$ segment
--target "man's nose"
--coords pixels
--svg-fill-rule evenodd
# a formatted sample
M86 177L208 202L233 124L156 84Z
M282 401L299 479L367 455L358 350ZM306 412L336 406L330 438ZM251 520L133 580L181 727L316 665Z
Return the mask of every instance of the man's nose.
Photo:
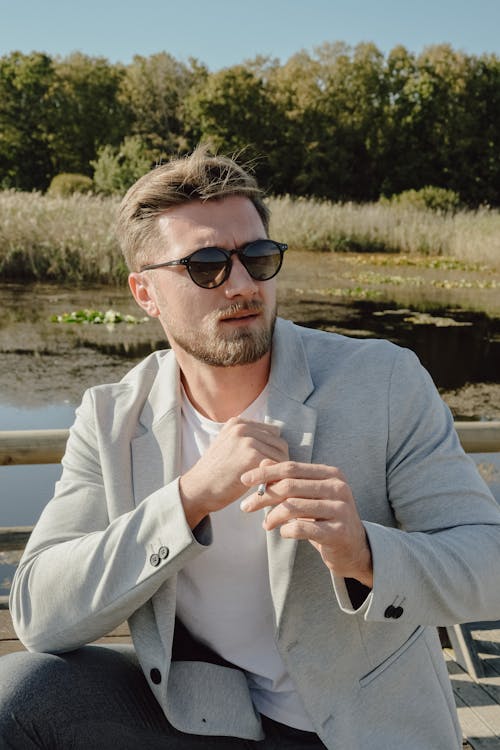
M225 284L225 293L227 297L244 296L254 296L258 291L257 282L252 278L237 256L233 254L232 261L232 265L230 274Z

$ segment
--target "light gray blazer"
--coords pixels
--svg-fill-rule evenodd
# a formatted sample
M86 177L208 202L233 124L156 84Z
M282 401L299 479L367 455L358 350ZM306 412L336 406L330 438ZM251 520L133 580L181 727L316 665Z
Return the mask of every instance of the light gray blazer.
M278 530L268 533L268 557L276 626L276 643L316 730L327 747L372 750L454 750L462 746L453 697L435 628L429 626L500 617L500 510L460 445L449 413L414 354L383 341L361 341L305 329L279 319L273 343L268 420L279 424L293 459L339 466L348 478L370 541L374 565L374 589L356 610L349 597L344 579L332 578L311 544L282 539ZM184 732L262 738L260 721L253 708L242 671L203 662L171 661L176 595L176 573L212 541L209 518L193 534L185 522L178 490L180 447L179 371L172 351L160 351L145 359L119 383L95 387L86 393L69 437L62 477L29 542L12 586L11 608L18 635L31 651L66 651L96 639L128 618L136 652L149 684L172 724ZM168 557L157 558L160 547L168 548Z

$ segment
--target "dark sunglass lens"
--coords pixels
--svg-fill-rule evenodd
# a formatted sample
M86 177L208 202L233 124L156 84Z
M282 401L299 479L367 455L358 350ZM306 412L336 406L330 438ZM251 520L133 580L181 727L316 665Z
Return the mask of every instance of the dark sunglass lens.
M204 248L194 253L192 256L188 266L188 270L193 281L200 286L204 288L213 288L222 284L226 278L227 272L228 260L224 253L220 250L216 248Z
M282 259L282 253L279 247L274 242L265 240L259 240L248 245L245 249L243 255L243 262L249 274L256 280L267 280L273 277L280 270Z

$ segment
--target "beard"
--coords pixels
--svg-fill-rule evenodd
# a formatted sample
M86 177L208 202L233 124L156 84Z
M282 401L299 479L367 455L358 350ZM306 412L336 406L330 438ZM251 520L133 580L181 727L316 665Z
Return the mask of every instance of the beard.
M241 327L225 332L221 331L221 319L228 318L241 311L262 312L263 306L261 302L255 301L250 301L245 303L235 303L220 311L213 313L206 319L199 330L186 329L175 331L175 326L168 326L169 332L169 338L185 351L199 361L215 367L229 367L252 364L261 358L270 351L276 319L277 307L276 304L268 321L261 318L261 324L258 328L248 327Z

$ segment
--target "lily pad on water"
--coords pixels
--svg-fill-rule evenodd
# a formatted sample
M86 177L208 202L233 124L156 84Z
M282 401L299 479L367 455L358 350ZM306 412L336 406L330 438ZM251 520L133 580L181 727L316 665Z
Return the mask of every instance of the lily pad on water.
M50 317L51 322L61 323L92 324L112 324L121 323L136 324L148 321L149 317L138 318L130 314L124 315L117 311L110 309L104 312L96 310L86 309L70 312L57 315L55 314Z

